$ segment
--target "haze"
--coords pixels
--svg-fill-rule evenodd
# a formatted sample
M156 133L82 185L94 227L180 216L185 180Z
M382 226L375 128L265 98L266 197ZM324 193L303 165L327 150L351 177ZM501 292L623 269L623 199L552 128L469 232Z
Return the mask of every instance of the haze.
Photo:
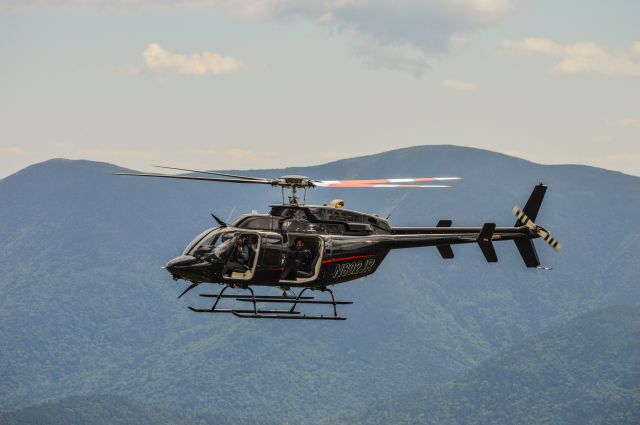
M611 1L413 0L400 3L388 1L166 0L157 3L146 0L3 0L0 9L0 179L32 163L58 157L106 161L145 171L155 163L191 168L222 169L267 168L311 164L414 145L453 144L489 149L544 163L584 163L640 176L640 25L640 2L628 0Z

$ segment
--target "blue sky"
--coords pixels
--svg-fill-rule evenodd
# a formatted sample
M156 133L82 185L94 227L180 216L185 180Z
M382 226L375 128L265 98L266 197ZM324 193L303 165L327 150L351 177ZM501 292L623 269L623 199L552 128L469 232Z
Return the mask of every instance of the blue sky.
M143 170L157 163L189 168L260 168L315 164L352 156L423 144L457 144L494 150L545 163L586 163L640 176L640 3L636 1L412 0L397 2L374 0L166 0L153 2L145 0L2 0L0 6L0 178L32 163L55 157L78 158L106 161Z

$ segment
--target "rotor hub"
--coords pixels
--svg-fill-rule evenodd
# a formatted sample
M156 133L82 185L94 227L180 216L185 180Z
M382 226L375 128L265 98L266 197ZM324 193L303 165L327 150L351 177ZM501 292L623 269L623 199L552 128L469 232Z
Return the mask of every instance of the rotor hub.
M279 178L279 184L283 186L298 187L302 188L309 187L314 187L315 185L311 179L305 176L297 175L287 175Z

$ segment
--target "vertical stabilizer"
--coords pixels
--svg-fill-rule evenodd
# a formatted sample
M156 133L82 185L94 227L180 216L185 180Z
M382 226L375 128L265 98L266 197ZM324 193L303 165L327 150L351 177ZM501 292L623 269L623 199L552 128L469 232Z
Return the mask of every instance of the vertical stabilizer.
M514 241L521 256L525 263L526 267L538 267L540 264L536 250L532 240L530 239L516 239Z
M535 221L546 192L547 186L541 182L536 186L535 186L523 210L524 213L529 217L531 221ZM519 219L514 226L518 227L524 225Z

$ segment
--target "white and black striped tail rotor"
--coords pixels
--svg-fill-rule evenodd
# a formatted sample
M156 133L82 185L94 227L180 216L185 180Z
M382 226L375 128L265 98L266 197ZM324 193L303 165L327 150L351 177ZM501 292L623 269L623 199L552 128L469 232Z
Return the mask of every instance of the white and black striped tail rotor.
M521 223L530 229L541 238L554 249L557 251L559 251L561 247L560 243L553 238L548 230L536 224L516 205L512 210L514 214Z

